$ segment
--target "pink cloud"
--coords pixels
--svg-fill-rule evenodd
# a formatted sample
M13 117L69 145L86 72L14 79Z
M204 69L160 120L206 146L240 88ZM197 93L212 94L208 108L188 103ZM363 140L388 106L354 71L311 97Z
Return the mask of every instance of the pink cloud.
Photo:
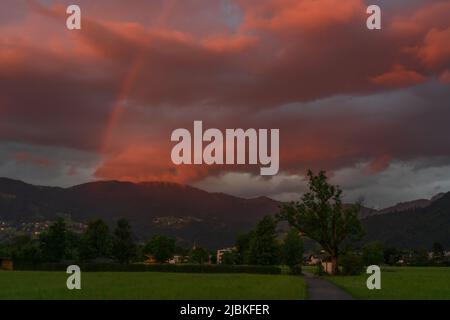
M250 29L258 29L289 33L294 32L305 32L303 33L322 31L340 24L346 24L351 22L355 19L363 19L365 12L365 8L361 0L349 0L344 2L337 0L325 0L319 1L299 0L295 1L291 0L263 0L259 1L249 0L240 0L239 2L243 8L245 13L244 27Z
M450 28L443 30L431 29L427 34L424 40L424 44L419 47L417 54L420 59L428 66L434 68L441 66L446 66L450 65Z
M13 158L14 160L19 163L29 163L39 167L47 167L52 165L54 163L50 160L39 156L35 156L29 153L25 152L19 152L15 154L14 153Z
M381 156L373 160L366 168L366 173L372 175L383 171L387 169L391 163L392 161L392 156L388 155L381 155Z
M395 65L392 70L378 76L370 78L374 84L387 87L394 88L399 88L418 84L426 81L426 78L415 71L407 70L404 66L400 65Z
M448 84L450 83L450 70L446 69L448 70L446 70L441 74L439 78L441 82Z

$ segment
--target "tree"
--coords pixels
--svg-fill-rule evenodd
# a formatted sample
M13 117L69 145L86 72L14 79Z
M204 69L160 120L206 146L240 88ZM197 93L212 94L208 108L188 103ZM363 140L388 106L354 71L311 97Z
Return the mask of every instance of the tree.
M27 266L31 266L39 264L42 260L42 256L38 241L30 239L32 238L28 235L20 235L12 239L10 245L7 249L8 254L3 254L0 249L0 256L12 256L15 263L22 264Z
M113 255L119 263L127 264L135 257L136 253L136 246L132 238L131 227L129 223L126 219L121 219L117 221L117 225L114 231L113 244L112 253Z
M359 255L353 252L349 251L348 251L341 257L342 273L344 275L358 275L362 273L364 269L364 265L363 258Z
M66 254L65 259L74 261L78 261L80 258L80 249L81 239L80 235L76 233L69 230L68 230L66 234Z
M21 234L14 237L10 240L10 246L13 248L19 248L23 246L27 245L32 242L30 235L26 234Z
M233 251L226 251L228 252L224 252L221 258L221 264L228 265L234 265L238 264L239 260L239 258L237 252Z
M383 263L384 261L384 248L383 243L382 243L378 241L374 241L369 243L364 246L362 252L363 252L363 256L362 256L364 264L367 266L372 265L379 265Z
M425 266L429 264L429 258L428 253L425 247L421 246L418 248L413 250L410 259L410 263L415 266Z
M303 259L303 242L299 234L298 230L294 229L291 229L285 238L282 247L282 253L283 261L286 265L290 267L292 273L298 273L299 270L301 270L301 266Z
M189 257L190 257L190 261L194 263L203 264L209 261L209 254L207 250L201 247L197 246L195 246L191 251Z
M283 205L278 216L280 220L286 220L290 225L303 233L310 238L318 242L330 257L332 264L332 274L338 274L338 258L344 241L357 239L362 236L362 226L357 216L360 205L344 206L341 199L342 195L342 191L339 186L330 185L327 181L326 173L322 171L316 176L310 169L308 172L309 182L309 192L305 193L299 202L293 202Z
M384 257L384 261L385 263L390 265L394 265L400 260L402 256L401 252L394 247L389 247L385 248L383 253Z
M152 255L156 261L160 263L164 263L174 256L176 245L175 247L176 241L174 239L160 235L156 235L145 245L144 252Z
M81 252L81 256L83 260L87 260L102 257L109 257L111 254L112 245L112 241L109 229L105 222L99 219L89 223L87 229L82 238Z
M210 251L209 256L210 254L210 260L211 264L217 264L217 251ZM237 254L236 255L237 257Z
M239 234L237 238L236 244L236 248L238 257L238 264L249 264L250 258L250 245L254 236L254 230L251 230L251 231L244 233Z
M38 265L41 261L42 263L42 255L40 250L39 245L33 242L24 245L20 247L13 250L12 253L12 257L15 263L18 263L23 264L27 266L33 266Z
M250 252L250 263L258 265L273 265L278 264L279 260L280 252L279 247L276 241L276 230L277 222L275 218L271 216L266 216L258 223L254 233L254 236L251 241L249 250Z
M51 225L50 226L48 231L41 234L40 239L40 245L44 261L53 262L59 262L66 258L66 252L68 248L68 231L66 227L66 224L62 218L59 218L56 222Z
M11 256L11 254L12 248L10 246L6 246L6 245L0 243L0 257Z
M440 263L444 257L445 255L445 250L442 244L438 242L435 242L433 245L432 249L433 255L433 259L436 263Z

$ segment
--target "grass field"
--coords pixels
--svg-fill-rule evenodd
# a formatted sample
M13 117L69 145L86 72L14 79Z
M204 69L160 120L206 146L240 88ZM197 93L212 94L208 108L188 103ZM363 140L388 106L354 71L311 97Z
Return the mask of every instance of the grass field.
M190 274L149 272L143 273L122 272L110 273L106 272L90 273L82 273L81 285L83 289L70 291L66 287L67 274L62 272L15 272L0 272L0 299L112 299L171 299L175 300L194 299L204 300L231 299L245 300L250 299L260 300L273 299L304 299L306 292L303 278L283 275L220 274Z
M381 278L381 290L368 290L366 286L366 281L369 276L365 274L358 276L348 276L324 277L328 280L334 283L348 292L357 299L377 299L398 300L417 299L450 300L450 268L426 267L382 267Z

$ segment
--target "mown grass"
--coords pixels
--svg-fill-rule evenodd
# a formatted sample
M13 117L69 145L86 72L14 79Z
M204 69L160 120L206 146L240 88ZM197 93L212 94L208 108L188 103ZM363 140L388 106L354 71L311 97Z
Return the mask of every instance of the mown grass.
M305 298L306 290L302 277L282 275L225 274L194 274L147 272L83 272L81 280L82 290L68 290L66 286L67 274L63 272L32 272L12 271L10 272L0 272L0 299L42 299L46 300L65 299L109 300L122 299L153 300L186 300L190 299L207 300L227 300L231 299L244 300L260 300L277 299L296 300Z
M369 275L365 274L357 276L326 276L325 279L329 280L345 290L357 299L375 299L398 300L450 300L450 268L428 267L381 267L381 290L367 290L366 281Z

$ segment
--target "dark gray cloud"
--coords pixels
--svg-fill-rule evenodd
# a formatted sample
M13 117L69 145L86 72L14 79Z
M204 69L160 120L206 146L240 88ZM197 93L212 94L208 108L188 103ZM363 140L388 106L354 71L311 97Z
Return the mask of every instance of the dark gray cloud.
M21 180L32 184L52 186L62 186L67 187L82 183L88 182L93 180L93 173L101 160L97 154L67 148L27 145L9 142L0 144L0 177L6 177Z

